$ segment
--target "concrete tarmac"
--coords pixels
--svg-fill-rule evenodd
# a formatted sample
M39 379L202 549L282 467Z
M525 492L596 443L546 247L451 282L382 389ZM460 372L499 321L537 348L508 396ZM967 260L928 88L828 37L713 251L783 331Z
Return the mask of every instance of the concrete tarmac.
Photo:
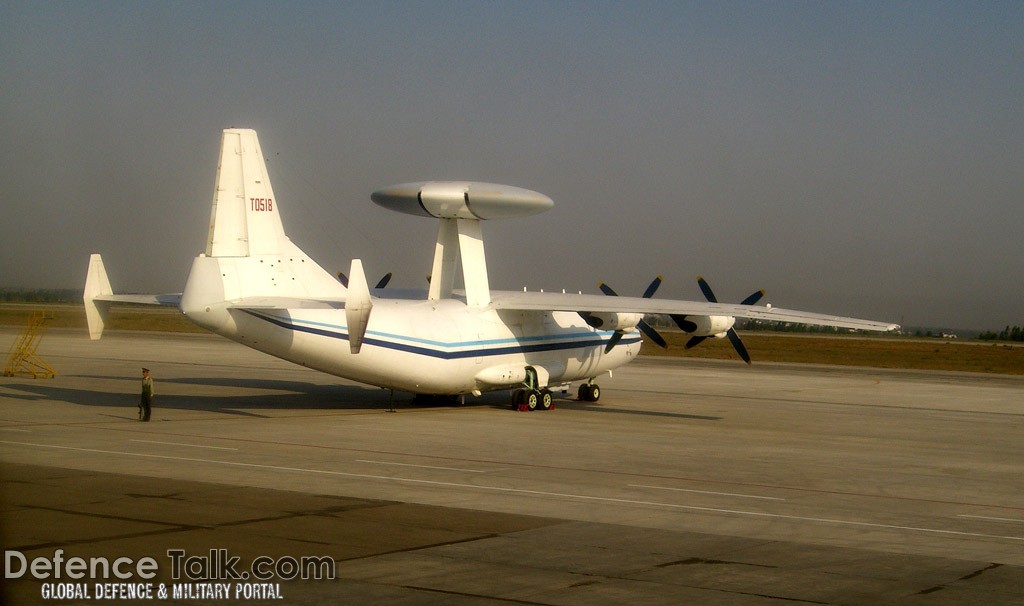
M6 603L35 604L58 582L86 585L88 596L61 602L98 604L97 591L129 591L116 583L164 585L181 604L223 601L201 578L217 571L250 577L222 580L235 602L280 595L279 603L486 604L1024 604L1024 377L783 365L729 362L643 358L599 380L604 392L598 404L559 398L552 412L516 413L507 407L507 394L488 394L459 406L413 406L409 394L391 394L291 365L213 336L114 332L95 343L79 332L50 331L38 350L58 371L56 379L0 378L0 461L3 473L3 544L26 559L7 561ZM153 558L159 567L153 579L92 576L35 578L28 566L36 557L52 561L58 549L65 558ZM141 366L152 368L157 393L151 423L136 421ZM333 580L291 578L307 557L334 562ZM13 342L16 330L0 329L2 342ZM222 554L235 559L236 566L218 567ZM178 575L171 566L174 549L180 551Z

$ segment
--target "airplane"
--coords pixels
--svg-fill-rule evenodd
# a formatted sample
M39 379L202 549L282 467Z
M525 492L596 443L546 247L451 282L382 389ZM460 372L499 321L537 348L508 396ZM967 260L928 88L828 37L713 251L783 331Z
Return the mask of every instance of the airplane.
M293 363L358 382L427 397L463 398L497 390L510 390L514 410L551 409L555 391L566 394L573 383L578 383L578 399L596 403L602 394L596 379L636 359L642 345L641 331L661 345L665 342L644 319L645 314L668 314L679 328L691 336L689 347L708 337L728 338L746 363L751 360L733 327L737 317L877 331L895 331L899 325L756 305L764 291L755 293L739 304L720 304L703 278L697 281L707 301L660 300L652 297L662 279L658 277L641 297L624 297L602 284L603 295L490 290L482 227L483 221L526 216L550 210L555 202L539 192L505 185L467 181L435 181L399 184L371 193L371 200L386 209L439 220L428 290L415 292L385 288L388 277L371 290L360 259L352 259L346 284L322 268L286 236L281 217L282 206L273 191L256 131L234 128L223 130L206 249L195 258L182 293L161 295L114 295L100 254L91 254L83 296L91 340L101 338L111 304L171 305L196 324L226 338Z

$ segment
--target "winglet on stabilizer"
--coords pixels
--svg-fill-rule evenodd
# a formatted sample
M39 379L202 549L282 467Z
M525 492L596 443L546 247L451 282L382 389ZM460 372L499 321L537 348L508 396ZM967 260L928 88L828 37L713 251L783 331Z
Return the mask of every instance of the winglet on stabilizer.
M350 267L348 290L345 302L346 319L349 333L350 350L352 354L358 354L362 344L372 306L372 301L362 265L361 260L354 259Z
M108 296L113 294L111 286L100 254L93 253L90 257L89 266L83 296L83 300L85 307L90 338L96 340L101 338L107 318L109 303L105 301L97 301L97 297Z

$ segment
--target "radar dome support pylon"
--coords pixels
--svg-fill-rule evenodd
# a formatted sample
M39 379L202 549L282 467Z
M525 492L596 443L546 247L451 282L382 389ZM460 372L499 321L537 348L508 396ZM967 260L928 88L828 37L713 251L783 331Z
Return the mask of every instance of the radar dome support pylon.
M464 181L438 182L401 183L377 191L370 195L373 202L388 209L403 213L440 219L433 261L428 300L439 300L453 297L457 269L461 263L467 305L471 307L485 307L490 304L490 294L481 221L526 216L550 210L555 203L548 197L535 191L504 185Z

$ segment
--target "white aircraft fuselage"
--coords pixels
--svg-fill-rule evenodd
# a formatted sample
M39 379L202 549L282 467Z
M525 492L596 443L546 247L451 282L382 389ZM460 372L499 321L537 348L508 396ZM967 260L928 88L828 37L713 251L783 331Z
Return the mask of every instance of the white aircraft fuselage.
M364 383L419 394L463 394L515 387L526 382L526 367L538 370L542 386L553 386L598 376L631 361L640 350L641 338L637 330L624 337L608 354L603 352L611 332L600 333L584 323L575 312L526 312L471 308L461 301L448 299L438 301L376 300L360 353L351 354L344 310L327 309L235 311L215 306L209 311L185 311L189 318L212 331L250 347L306 367Z

